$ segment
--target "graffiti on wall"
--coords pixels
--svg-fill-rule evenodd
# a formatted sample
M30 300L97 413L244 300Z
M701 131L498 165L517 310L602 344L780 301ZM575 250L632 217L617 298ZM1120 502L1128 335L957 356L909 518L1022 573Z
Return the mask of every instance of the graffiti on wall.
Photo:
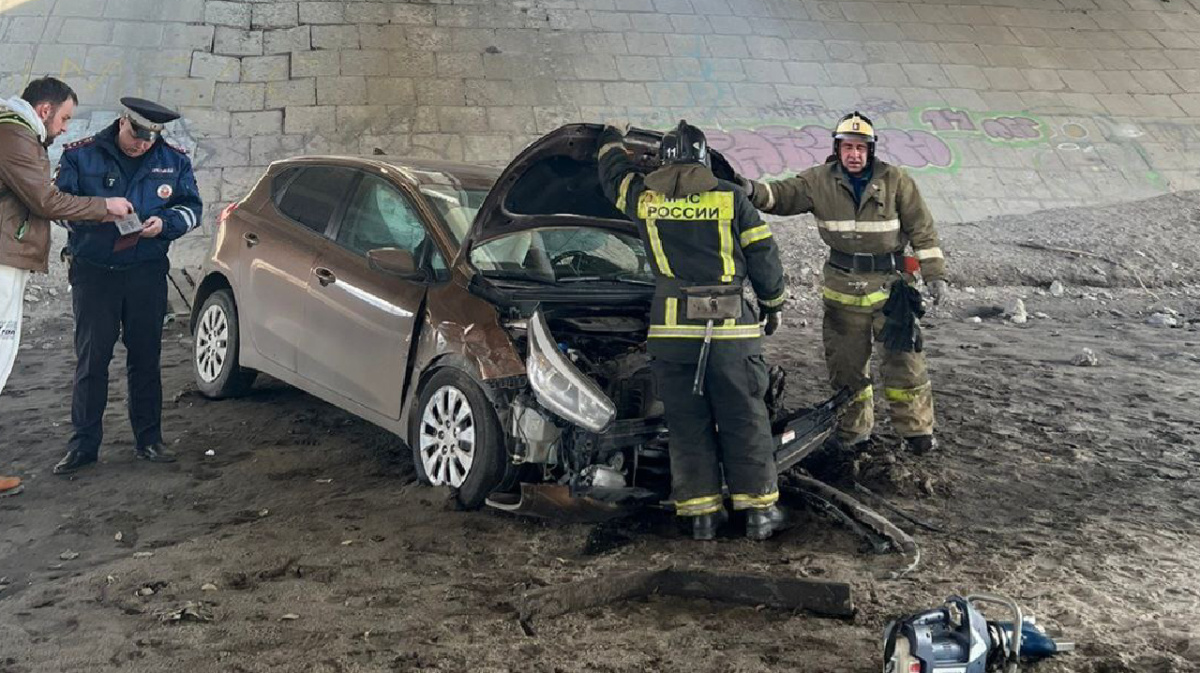
M1021 114L984 114L953 107L933 107L911 110L913 121L901 128L879 126L877 155L886 162L912 169L935 169L952 170L958 166L954 144L959 139L979 139L1015 147L1044 144L1050 135L1046 124L1036 118ZM754 179L795 173L824 162L832 151L831 128L839 115L820 103L798 99L760 109L761 114L800 120L807 119L812 123L781 123L744 128L723 129L709 133L709 144L724 155L740 173ZM881 118L885 115L909 110L894 101L883 99L869 99L861 102L856 108L868 117Z

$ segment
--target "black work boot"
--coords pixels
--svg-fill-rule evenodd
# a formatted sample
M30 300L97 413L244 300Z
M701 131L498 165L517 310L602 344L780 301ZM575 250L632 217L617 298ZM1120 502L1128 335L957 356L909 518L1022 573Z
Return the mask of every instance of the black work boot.
M96 462L98 457L79 450L71 450L54 466L52 473L58 475L69 474L74 472L81 468Z
M148 445L135 448L135 456L140 459L146 460L150 462L165 463L175 462L176 458L175 454L160 443Z
M918 455L924 454L932 451L937 448L937 440L931 435L918 435L920 436L909 437L904 440L906 445L911 452Z
M719 528L728 520L728 515L724 508L716 512L699 515L692 517L692 534L693 540L702 541L710 541L715 539Z
M766 540L779 530L783 528L786 520L784 512L774 505L763 508L754 508L747 510L746 533L747 537L754 540Z
M838 433L830 435L824 442L824 447L831 450L849 452L856 452L860 449L865 447L870 440L870 434L868 433L852 436L854 437L843 437Z

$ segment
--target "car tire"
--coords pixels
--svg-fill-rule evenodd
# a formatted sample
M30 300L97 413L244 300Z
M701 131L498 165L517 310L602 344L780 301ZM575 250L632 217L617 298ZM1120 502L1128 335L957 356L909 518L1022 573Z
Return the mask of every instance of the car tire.
M417 404L412 411L409 439L417 476L422 483L455 488L459 502L465 509L476 509L504 481L507 455L498 419L490 401L470 376L454 368L443 368L436 371L421 389Z
M224 289L213 292L207 297L198 314L197 322L193 330L193 356L192 361L195 381L201 393L209 398L218 399L240 396L248 392L257 376L257 372L240 366L239 339L240 334L237 310L230 290Z

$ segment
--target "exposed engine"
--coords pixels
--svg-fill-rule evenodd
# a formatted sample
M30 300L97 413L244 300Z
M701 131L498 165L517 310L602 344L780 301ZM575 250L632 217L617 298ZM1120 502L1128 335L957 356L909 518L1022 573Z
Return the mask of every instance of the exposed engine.
M594 381L615 404L618 420L642 418L662 415L662 405L655 392L653 377L650 368L650 358L645 348L646 323L644 319L617 317L587 318L569 318L551 321L550 326L565 354L580 371Z
M546 324L560 354L609 399L616 410L610 430L602 436L566 420L541 404L532 390L520 392L513 399L506 424L514 443L513 454L516 463L541 467L540 479L590 491L620 491L626 496L646 493L646 487L669 478L668 457L662 421L663 406L657 395L645 343L647 324L644 312L625 316L618 315L586 316L577 310L547 315ZM518 341L529 354L529 336Z

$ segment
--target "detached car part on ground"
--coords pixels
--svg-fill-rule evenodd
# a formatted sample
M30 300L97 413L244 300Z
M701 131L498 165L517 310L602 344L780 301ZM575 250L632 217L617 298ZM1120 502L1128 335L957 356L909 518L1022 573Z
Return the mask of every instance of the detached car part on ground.
M194 363L196 383L206 396L221 398L243 394L262 371L400 435L411 446L418 475L425 483L453 486L462 505L471 509L487 502L510 511L544 513L573 509L586 516L607 517L625 506L666 500L670 486L667 435L645 345L654 279L636 228L602 195L594 156L600 125L569 125L528 146L503 172L479 166L383 157L304 157L273 163L247 197L223 212L193 305ZM780 471L793 465L821 443L834 426L844 394L811 409L783 410L783 372L774 370L770 395ZM628 144L647 167L653 165L660 135L634 131ZM725 160L714 152L714 171L727 179L734 177Z

